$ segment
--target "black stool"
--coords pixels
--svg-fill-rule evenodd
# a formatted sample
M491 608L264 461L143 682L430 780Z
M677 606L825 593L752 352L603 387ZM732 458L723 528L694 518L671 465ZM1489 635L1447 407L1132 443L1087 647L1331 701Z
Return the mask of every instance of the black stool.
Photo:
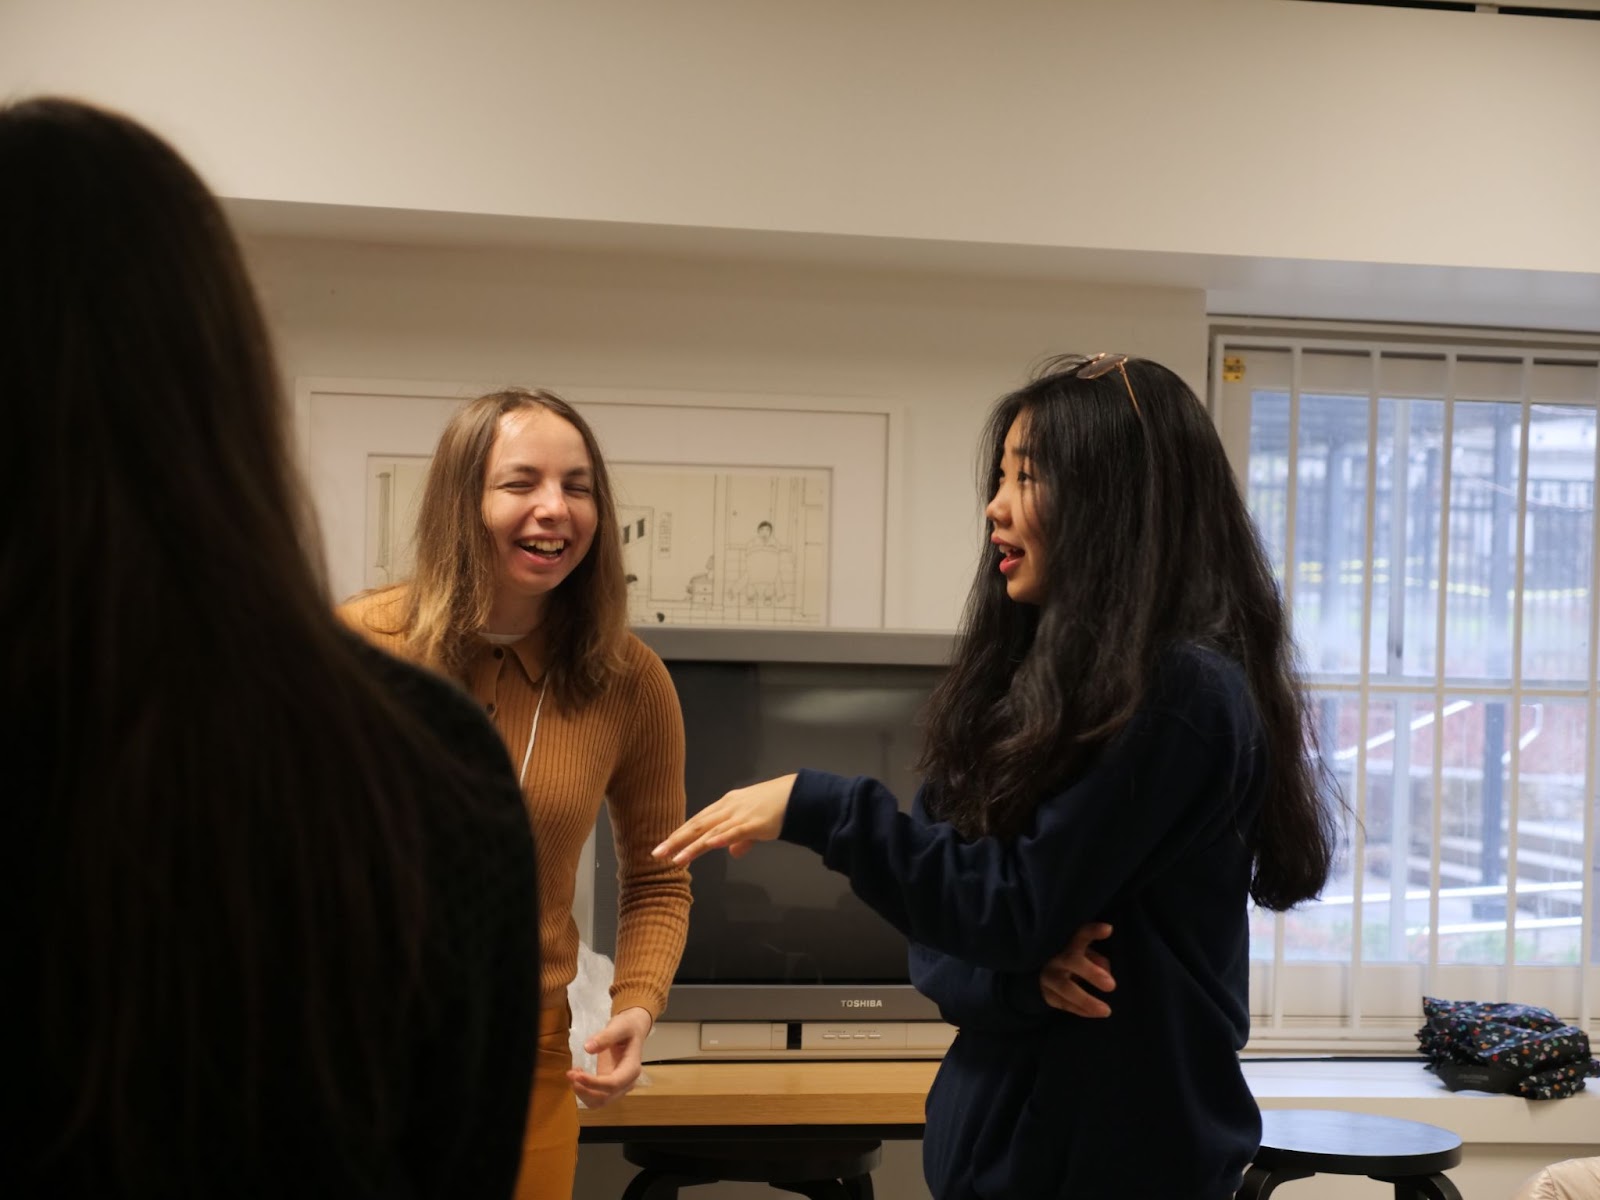
M1264 1200L1282 1183L1319 1174L1362 1175L1393 1185L1395 1200L1462 1200L1460 1192L1442 1172L1462 1161L1462 1140L1455 1134L1431 1125L1403 1119L1329 1110L1262 1110L1263 1134L1260 1149L1244 1180L1236 1200Z
M622 1149L626 1160L642 1168L623 1193L623 1200L677 1200L679 1188L725 1181L766 1183L776 1189L819 1200L873 1200L874 1192L870 1172L881 1163L881 1142L877 1141L789 1141L665 1142L624 1142Z

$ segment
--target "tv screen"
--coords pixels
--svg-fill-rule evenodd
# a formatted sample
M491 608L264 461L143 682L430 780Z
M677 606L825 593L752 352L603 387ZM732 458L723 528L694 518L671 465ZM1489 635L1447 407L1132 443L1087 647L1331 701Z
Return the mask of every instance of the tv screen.
M665 659L682 707L686 734L686 788L691 814L739 786L806 767L880 779L908 806L919 782L915 767L922 746L918 717L942 671L950 640L945 636L827 631L756 633L733 630L653 630L649 639ZM685 951L675 981L672 1010L682 1012L679 989L739 985L908 985L905 938L855 897L844 877L827 870L814 853L785 843L769 843L736 860L723 851L705 855L690 868L694 900ZM614 943L616 886L609 825L602 821L597 839L596 944L603 950Z

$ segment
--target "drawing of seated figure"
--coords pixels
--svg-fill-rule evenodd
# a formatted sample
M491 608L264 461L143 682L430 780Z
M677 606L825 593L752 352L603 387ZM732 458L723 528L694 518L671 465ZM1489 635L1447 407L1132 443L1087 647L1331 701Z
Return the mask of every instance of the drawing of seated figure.
M691 606L711 606L715 592L714 577L715 555L707 557L705 571L691 576L687 583L686 588Z
M786 598L782 572L782 558L786 548L774 540L772 522L764 520L758 524L755 537L743 546L743 572L735 590L739 598L746 604L772 605Z

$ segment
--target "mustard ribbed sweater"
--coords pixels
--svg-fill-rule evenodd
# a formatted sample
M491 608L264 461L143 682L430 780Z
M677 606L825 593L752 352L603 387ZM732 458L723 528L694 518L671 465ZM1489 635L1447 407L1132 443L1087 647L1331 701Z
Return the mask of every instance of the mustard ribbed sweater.
M643 1006L654 1018L660 1015L685 942L690 901L688 871L650 858L650 850L685 819L683 723L676 693L663 663L631 633L624 648L626 674L580 712L563 712L551 694L545 698L521 790L536 830L543 1004L561 1004L576 970L579 936L572 910L580 852L606 800L611 814L619 865L619 913L612 1011ZM468 664L464 686L486 711L505 742L514 770L523 767L544 670L534 636L505 647L485 643ZM402 658L412 657L404 638L393 633L406 594L403 587L354 598L338 610L345 623L376 645Z

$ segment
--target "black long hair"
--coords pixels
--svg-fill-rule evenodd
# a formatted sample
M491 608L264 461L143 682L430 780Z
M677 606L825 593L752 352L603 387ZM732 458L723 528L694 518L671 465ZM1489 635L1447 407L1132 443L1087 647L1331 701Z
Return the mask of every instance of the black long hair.
M297 1173L301 1194L366 1194L403 1102L387 1084L420 1004L421 932L427 919L419 779L440 780L438 744L391 699L332 616L315 557L305 501L290 462L286 415L267 334L226 217L203 183L168 145L129 119L68 100L38 99L0 108L0 576L0 660L10 713L4 727L10 851L8 918L22 928L29 967L7 985L41 1081L32 1124L43 1140L14 1150L96 1181L103 1196L254 1194L266 1162Z
M1006 436L1020 416L1038 488L1035 519L1046 542L1044 596L1038 607L1012 602L986 541L950 669L928 704L923 761L933 811L969 836L1020 832L1041 795L1081 773L1138 709L1162 649L1185 641L1210 647L1242 665L1263 723L1271 772L1255 833L1252 899L1278 911L1316 896L1327 879L1336 833L1326 774L1308 748L1307 704L1294 670L1292 642L1280 593L1212 421L1198 398L1176 374L1155 362L1134 359L1094 380L1077 377L1078 357L1048 361L1032 382L996 403L983 434L980 486L984 500L995 493Z

